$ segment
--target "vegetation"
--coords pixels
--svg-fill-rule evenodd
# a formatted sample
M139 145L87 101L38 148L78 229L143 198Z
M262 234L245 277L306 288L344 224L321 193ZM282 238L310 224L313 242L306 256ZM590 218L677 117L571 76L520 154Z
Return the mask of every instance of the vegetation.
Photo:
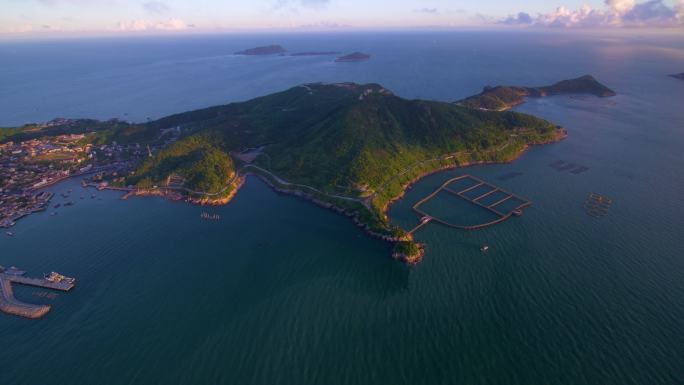
M187 137L160 151L156 156L146 159L136 173L128 179L127 183L135 185L141 188L149 188L154 185L163 185L172 176L179 176L185 181L184 186L190 190L209 193L218 193L223 190L230 178L234 177L235 169L232 159L222 150L217 139L209 135L196 135Z
M257 167L244 167L244 172L259 173L278 189L299 191L316 200L342 209L374 233L389 238L403 240L398 246L409 255L415 254L415 246L404 231L389 224L385 211L390 200L402 194L406 183L428 172L478 161L511 161L527 144L549 142L556 138L557 128L547 121L522 113L478 110L451 103L402 99L377 84L307 84L248 101L177 114L143 124L119 122L72 121L60 126L42 128L35 133L15 132L8 136L29 135L44 135L47 130L72 133L87 132L97 142L159 142L163 139L162 130L179 127L180 139L148 158L125 182L147 189L180 180L190 195L200 192L224 196L235 188L234 177L239 169L229 154L262 147L262 154L254 160Z
M148 177L159 184L171 174L179 174L194 182L189 187L211 186L209 191L215 191L226 176L236 171L233 162L226 162L229 153L264 146L263 153L255 163L297 186L283 186L289 189L299 189L319 200L328 201L353 213L371 228L393 237L397 230L389 226L384 211L390 199L400 194L406 181L435 169L476 161L503 161L511 159L527 144L552 140L556 131L555 126L544 120L522 113L473 110L449 103L401 99L377 84L360 85L346 83L330 85L312 84L244 102L173 115L147 124L149 130L181 126L185 137L143 164L132 180L142 180ZM333 194L359 198L358 202L330 198ZM212 155L210 160L198 161L199 149ZM371 197L371 211L361 203L360 198ZM219 164L230 168L217 173L211 171ZM204 167L209 169L205 172L190 172ZM316 189L307 191L302 185Z
M565 94L589 94L601 97L615 96L615 92L610 89L599 82L589 74L575 79L561 81L551 86L537 87L513 87L507 86L485 87L482 93L467 98L457 103L468 108L503 111L524 102L524 97L540 97Z
M147 126L143 124L132 124L120 120L114 119L106 121L101 121L90 119L81 119L71 120L59 119L44 125L32 124L28 124L20 127L8 128L0 128L0 144L10 141L19 142L34 139L61 135L76 134L90 134L91 143L99 144L110 143L114 141L118 143L145 143L155 141L157 133L149 130Z

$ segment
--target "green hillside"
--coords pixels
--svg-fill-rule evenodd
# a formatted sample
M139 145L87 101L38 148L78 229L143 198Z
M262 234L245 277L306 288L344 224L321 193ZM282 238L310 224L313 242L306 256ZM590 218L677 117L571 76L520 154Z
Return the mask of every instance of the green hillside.
M541 97L566 94L590 94L599 97L607 97L617 95L614 91L599 82L590 75L586 75L579 78L561 81L550 86L536 87L521 87L507 86L485 87L482 93L467 98L456 103L469 108L502 111L524 102L524 97Z
M406 184L420 176L439 169L483 161L507 161L513 159L529 144L550 142L558 139L558 129L549 122L527 114L473 109L451 103L402 99L377 84L308 84L248 101L177 114L143 124L133 124L117 121L102 122L78 120L29 132L22 130L7 133L6 139L65 132L88 132L94 142L150 143L160 150L146 160L123 182L147 190L173 183L175 191L185 191L196 198L201 194L212 199L226 199L241 184L236 175L258 174L278 189L303 194L323 205L332 205L345 212L375 235L395 240L404 238L404 231L389 225L385 212L389 202L403 193ZM254 148L261 149L252 164L246 164L235 155ZM176 142L164 145L163 130L175 128L181 134ZM401 250L418 250L405 245Z
M147 179L159 184L171 174L179 174L193 181L193 187L208 186L208 191L217 191L237 166L220 156L212 156L199 163L190 154L200 147L227 154L263 146L263 152L254 163L288 182L311 187L302 189L320 199L355 212L376 231L386 234L392 233L383 212L391 198L401 194L405 183L422 174L439 168L477 161L503 161L511 159L530 143L541 143L555 140L556 128L547 121L522 113L483 111L470 109L450 103L402 99L377 84L311 84L244 102L173 115L147 124L149 130L180 126L185 136L181 140L145 163L131 179L132 184ZM197 167L207 167L207 173L188 173ZM349 200L337 199L332 196L352 197L368 206Z

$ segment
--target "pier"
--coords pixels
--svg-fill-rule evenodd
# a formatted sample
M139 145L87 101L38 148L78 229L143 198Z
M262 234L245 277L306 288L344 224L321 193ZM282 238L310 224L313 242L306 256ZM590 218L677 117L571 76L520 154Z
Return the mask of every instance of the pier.
M494 225L502 222L514 215L518 216L522 214L522 209L529 207L532 203L528 200L491 184L471 175L463 175L448 180L433 192L413 205L412 209L422 217L421 222L408 232L410 235L428 223L433 221L449 227L464 230L475 230ZM429 214L419 207L443 191L465 200L477 206L493 213L498 217L495 220L480 224L472 225L462 225L446 221ZM464 180L470 180L474 184L466 188L458 190L449 187L452 183ZM493 203L486 204L481 202L486 198L492 196L497 193L504 196ZM512 199L521 203L507 209L503 209L501 205ZM469 192L475 191L478 189L485 189L487 190L473 197L466 195Z
M19 284L36 287L67 292L75 287L74 281L68 280L63 280L53 281L42 278L31 278L25 276L25 272L12 268L6 270L0 266L0 311L13 315L34 319L41 318L50 311L51 306L45 305L27 304L16 299L14 295L12 284Z

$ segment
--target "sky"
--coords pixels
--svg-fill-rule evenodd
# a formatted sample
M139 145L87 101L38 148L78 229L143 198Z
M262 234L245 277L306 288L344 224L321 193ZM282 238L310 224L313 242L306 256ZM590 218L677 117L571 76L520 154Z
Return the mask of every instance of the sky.
M224 31L289 30L297 31L318 30L346 30L420 28L453 28L462 27L491 28L560 28L577 29L600 28L664 28L684 31L684 0L538 0L524 1L502 0L332 0L0 0L0 34L50 34L202 32Z

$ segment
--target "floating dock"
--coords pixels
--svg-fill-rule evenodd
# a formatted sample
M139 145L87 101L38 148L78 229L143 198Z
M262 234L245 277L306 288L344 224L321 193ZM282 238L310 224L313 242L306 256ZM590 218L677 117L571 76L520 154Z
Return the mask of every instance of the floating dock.
M12 284L19 284L67 292L75 287L74 283L66 280L58 281L50 281L45 279L25 277L23 271L12 268L6 270L0 266L0 311L10 314L27 318L34 319L41 318L50 311L51 307L48 305L39 305L23 303L15 298L13 290Z
M522 209L528 207L532 204L529 200L504 190L498 187L471 175L464 175L447 180L439 188L429 195L417 202L412 208L417 213L422 216L421 222L408 233L411 234L423 226L432 221L454 228L464 230L474 230L494 225L504 221L514 215L518 216L522 214ZM477 225L462 225L453 223L440 219L421 210L420 206L434 197L442 191L447 192L493 213L498 217L495 220ZM452 183L462 180L470 180L473 184L466 188L459 190L455 190L449 187ZM516 200L520 203L514 207L504 210L500 206L511 199ZM496 193L503 196L496 201L488 204L482 203L484 199ZM473 191L477 192L476 189L483 189L487 190L476 196L468 196L467 193Z

